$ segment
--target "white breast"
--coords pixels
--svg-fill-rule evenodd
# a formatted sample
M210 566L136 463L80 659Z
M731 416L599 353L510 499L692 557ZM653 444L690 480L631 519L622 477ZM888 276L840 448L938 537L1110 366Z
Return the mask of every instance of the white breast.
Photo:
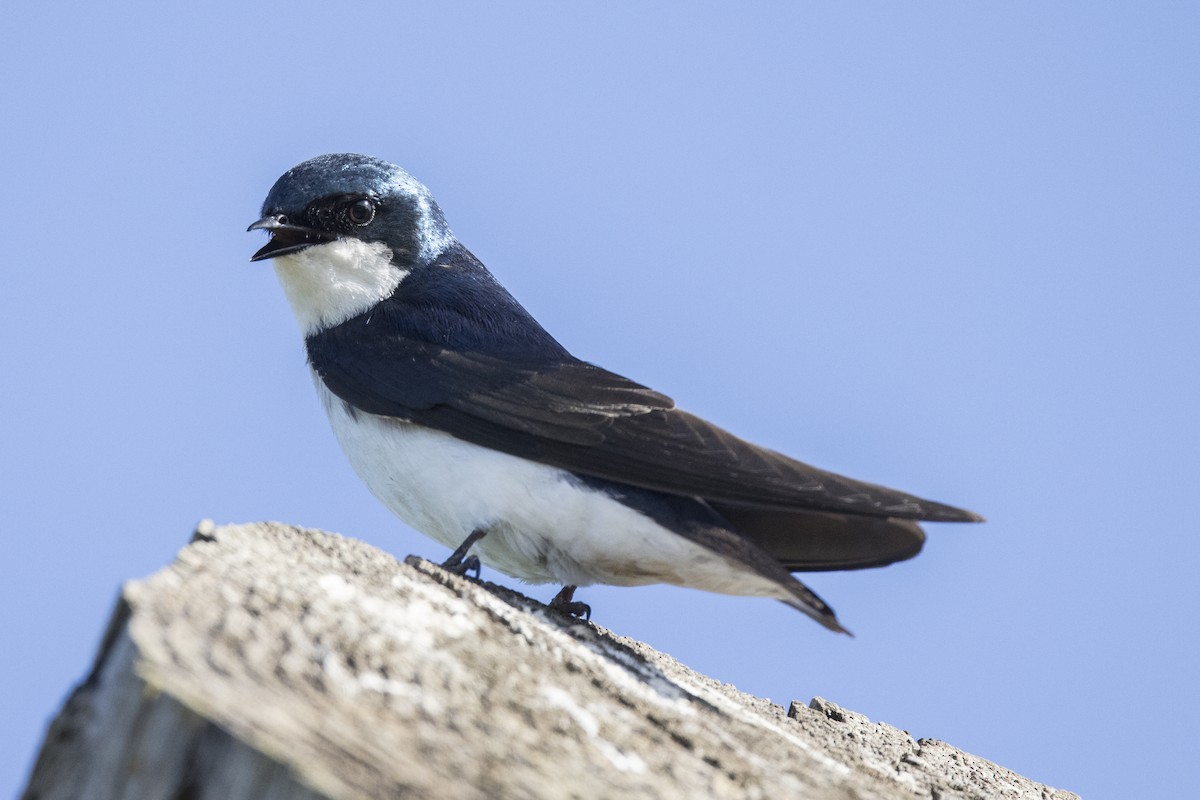
M787 597L788 593L776 584L668 530L601 491L590 489L562 470L471 444L428 428L359 411L352 412L313 375L338 440L357 474L385 505L410 526L454 549L475 529L486 529L489 533L473 547L483 563L516 578L533 583L641 585L664 582L730 594Z

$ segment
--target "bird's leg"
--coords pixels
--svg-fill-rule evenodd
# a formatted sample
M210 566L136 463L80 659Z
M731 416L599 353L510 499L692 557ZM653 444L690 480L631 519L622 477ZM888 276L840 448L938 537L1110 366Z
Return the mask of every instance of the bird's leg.
M577 586L567 585L549 602L549 607L570 616L579 617L590 620L591 609L589 605L572 599Z
M481 565L478 557L474 554L468 555L468 551L477 541L485 536L487 532L485 529L475 529L440 566L444 569L457 575L464 576L470 571L474 571L476 579L480 578Z

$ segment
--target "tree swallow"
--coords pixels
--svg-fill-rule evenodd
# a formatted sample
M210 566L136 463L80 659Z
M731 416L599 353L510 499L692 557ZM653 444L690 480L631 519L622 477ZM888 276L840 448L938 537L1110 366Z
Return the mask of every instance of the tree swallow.
M445 566L464 570L481 562L522 581L564 585L551 605L571 613L588 613L573 597L575 587L599 583L631 586L665 582L719 593L777 598L834 631L845 632L829 606L790 573L881 566L917 555L925 538L915 520L958 522L982 520L974 513L818 469L748 442L676 407L671 397L574 357L537 322L454 236L428 189L394 164L358 154L333 154L310 159L285 173L272 187L251 230L266 230L272 237L250 260L270 259L302 331L313 378L337 438L357 474L380 500L407 524L455 550Z

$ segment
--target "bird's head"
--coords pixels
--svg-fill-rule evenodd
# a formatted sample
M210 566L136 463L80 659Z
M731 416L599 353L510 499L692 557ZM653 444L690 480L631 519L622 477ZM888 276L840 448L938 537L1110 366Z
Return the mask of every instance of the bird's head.
M310 159L289 170L275 182L263 203L262 216L248 229L269 231L272 239L251 257L251 262L295 253L309 247L342 239L356 239L387 244L397 265L405 269L431 261L454 240L441 212L428 189L403 169L380 159L356 154L331 154Z
M354 154L331 154L310 159L287 171L270 189L262 208L262 216L247 229L268 231L272 238L251 257L251 261L274 259L278 276L306 335L349 319L390 295L409 272L430 263L455 240L429 190L403 169L378 158Z

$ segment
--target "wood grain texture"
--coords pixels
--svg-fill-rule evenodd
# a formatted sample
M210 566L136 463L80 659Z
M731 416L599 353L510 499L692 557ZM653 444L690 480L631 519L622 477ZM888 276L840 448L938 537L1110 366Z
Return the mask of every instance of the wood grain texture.
M91 675L76 689L51 727L25 795L27 799L116 798L191 800L436 797L440 798L767 797L852 798L1072 798L939 742L921 740L820 700L786 710L693 672L670 657L592 624L568 619L515 592L455 577L417 558L403 563L361 542L318 531L267 523L202 528L173 564L146 579L127 584Z

